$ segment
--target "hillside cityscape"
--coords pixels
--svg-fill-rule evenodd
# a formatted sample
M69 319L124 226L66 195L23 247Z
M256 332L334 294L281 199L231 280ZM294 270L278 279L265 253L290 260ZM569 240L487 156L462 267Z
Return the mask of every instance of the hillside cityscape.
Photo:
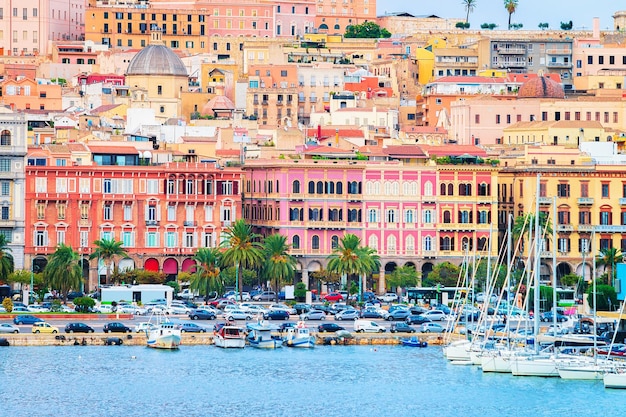
M520 1L509 1L499 8L510 17L506 28L471 22L475 1L463 1L467 16L456 18L398 12L377 16L377 0L245 0L73 0L54 2L0 0L0 252L12 255L11 268L0 267L0 283L19 283L8 274L21 270L24 284L41 274L61 248L80 265L85 293L117 280L124 271L154 272L169 281L196 271L199 249L221 248L243 222L256 240L281 234L296 271L281 284L303 282L307 287L324 293L335 279L329 271L329 261L355 235L355 246L378 259L364 274L363 290L381 294L400 286L392 274L400 268L414 268L420 285L443 263L462 265L469 256L496 259L510 246L506 229L517 219L541 214L555 231L540 242L540 274L542 282L551 281L554 268L559 286L571 286L571 275L591 281L594 257L619 260L626 249L626 10L614 12L612 30L602 30L597 17L586 31L564 21L559 28L527 27L510 19ZM101 251L104 243L115 243L123 251L109 263ZM532 248L524 243L514 244L515 262L524 262ZM254 274L242 278L249 287L268 280ZM607 278L623 300L621 286ZM597 275L616 269L609 262Z

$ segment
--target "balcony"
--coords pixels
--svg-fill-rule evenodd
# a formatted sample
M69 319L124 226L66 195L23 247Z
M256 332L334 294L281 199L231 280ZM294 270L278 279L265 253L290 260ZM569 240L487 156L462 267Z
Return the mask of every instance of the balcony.
M187 227L195 227L197 226L197 222L195 221L186 221L188 220L184 221L184 226Z
M561 225L557 225L557 232L573 232L573 226L571 225L559 224Z
M551 197L539 197L539 204L544 205L548 205L552 204L553 200L553 198Z
M281 106L284 105L284 101L282 100L278 100L276 103L277 106Z
M267 100L263 100L261 104L264 105L268 105L268 101Z
M600 233L626 233L626 225L578 225L578 232L592 232L594 231Z
M254 99L253 102L254 105L258 105L259 104L259 100L258 99Z
M145 220L146 226L157 226L159 225L159 221L157 220Z
M571 55L573 51L569 48L552 48L550 49L546 49L546 54L551 55Z
M509 67L513 68L522 67L526 67L527 65L526 61L499 61L496 63L494 63L494 67L496 65L500 67L501 68L507 68Z
M578 227L578 231L581 232L592 232L594 228L594 226L590 225L579 224Z
M547 62L547 67L550 68L572 68L572 63L570 62Z
M91 227L91 221L87 219L79 219L78 224L79 227Z
M594 203L594 198L588 197L581 197L577 199L578 205L593 205Z
M505 55L521 55L526 54L526 49L522 47L503 47L499 46L497 50L498 54Z

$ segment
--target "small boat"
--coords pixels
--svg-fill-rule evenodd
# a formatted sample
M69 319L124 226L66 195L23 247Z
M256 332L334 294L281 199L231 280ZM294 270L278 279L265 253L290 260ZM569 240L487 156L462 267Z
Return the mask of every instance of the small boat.
M287 328L287 334L283 338L284 345L289 347L306 348L313 348L316 343L316 336L311 335L309 327L308 329L304 322L298 322L296 326L291 328Z
M420 341L417 337L412 337L409 339L402 339L401 342L402 346L417 347L423 348L428 346L428 343L424 341Z
M607 372L603 375L603 379L604 387L607 388L626 389L626 373L622 368L618 368L611 371Z
M263 320L258 323L252 323L247 325L248 332L247 340L251 347L263 349L273 349L282 347L283 342L281 338L272 335L272 331L277 331L278 327L268 323Z
M149 326L146 330L147 342L147 347L162 349L178 349L181 342L181 330L179 326L171 322L166 317L158 314L152 316L156 318L156 327Z
M220 328L214 334L214 342L215 346L223 348L244 348L246 343L244 330L241 327L229 325L225 325Z

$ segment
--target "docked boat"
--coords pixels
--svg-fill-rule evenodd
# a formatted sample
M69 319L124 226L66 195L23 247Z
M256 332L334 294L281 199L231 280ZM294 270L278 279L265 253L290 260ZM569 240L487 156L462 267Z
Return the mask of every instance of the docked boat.
M618 369L610 372L606 372L603 377L604 388L609 388L626 389L626 373L622 369Z
M424 341L420 341L418 338L414 336L409 339L402 339L401 342L402 346L417 347L423 348L428 346L428 343Z
M220 328L214 334L214 342L215 346L223 348L244 348L246 343L245 334L244 330L241 327L229 325L225 325Z
M286 334L283 338L284 345L288 347L305 348L313 348L316 343L316 337L311 334L309 328L302 322L298 322L296 326L288 329Z
M274 349L282 347L283 342L281 338L277 336L273 336L272 332L278 330L277 326L269 324L264 321L260 321L259 323L251 323L247 325L248 332L247 341L251 347L262 349Z
M157 316L156 327L151 327L146 331L147 339L147 346L152 348L165 349L178 349L181 342L181 330L179 326L164 318Z

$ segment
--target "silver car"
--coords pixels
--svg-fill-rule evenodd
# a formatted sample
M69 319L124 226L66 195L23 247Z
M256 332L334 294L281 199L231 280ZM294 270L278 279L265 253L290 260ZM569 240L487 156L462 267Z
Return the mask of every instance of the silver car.
M356 320L360 318L359 313L357 310L353 309L348 309L339 312L335 314L335 320L341 321L342 320Z
M310 312L304 313L300 315L301 320L325 320L326 316L326 315L323 311L319 310L311 310Z
M0 326L0 333L19 333L20 331L18 327L14 325L7 323L1 323Z

